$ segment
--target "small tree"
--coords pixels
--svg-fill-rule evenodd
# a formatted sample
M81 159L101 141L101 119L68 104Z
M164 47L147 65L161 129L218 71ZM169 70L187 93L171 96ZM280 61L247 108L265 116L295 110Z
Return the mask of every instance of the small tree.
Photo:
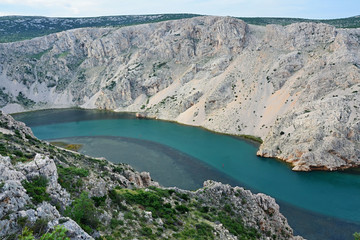
M72 205L68 207L65 211L65 215L66 215L71 218L80 225L83 229L89 233L98 226L99 222L96 216L97 214L96 208L92 199L88 197L88 193L83 191L79 197L79 198L75 199L75 200Z

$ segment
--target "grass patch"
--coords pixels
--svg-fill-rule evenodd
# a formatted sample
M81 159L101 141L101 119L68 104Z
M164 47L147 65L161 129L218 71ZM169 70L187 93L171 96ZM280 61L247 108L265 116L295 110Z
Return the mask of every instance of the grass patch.
M56 58L65 58L69 53L70 55L70 51L66 51L62 53L57 55Z
M55 146L63 148L69 150L78 152L83 146L82 144L70 144L63 142L53 141L55 142L50 142L50 144Z

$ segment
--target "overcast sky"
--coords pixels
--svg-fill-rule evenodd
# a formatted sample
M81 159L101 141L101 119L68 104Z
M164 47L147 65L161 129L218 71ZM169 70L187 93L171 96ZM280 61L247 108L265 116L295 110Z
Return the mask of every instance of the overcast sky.
M209 15L231 16L244 17L295 17L320 19L339 18L360 15L360 0L54 0L0 0L0 15L22 15L64 17L93 16L118 15L148 14L167 13L193 13Z

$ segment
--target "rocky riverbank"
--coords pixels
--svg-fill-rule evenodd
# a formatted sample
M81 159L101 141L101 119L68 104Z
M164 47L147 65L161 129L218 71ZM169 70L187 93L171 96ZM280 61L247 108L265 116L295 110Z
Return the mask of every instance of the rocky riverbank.
M104 159L91 158L71 151L67 151L36 139L29 128L7 115L1 114L0 119L1 130L0 137L0 239L11 239L32 235L38 237L53 231L57 233L62 229L70 239L112 239L116 238L127 239L178 239L192 237L198 237L204 239L236 239L240 238L253 239L303 239L299 237L294 237L293 232L286 219L281 213L274 199L263 194L253 194L249 191L239 187L233 187L209 180L204 183L204 187L194 192L173 188L163 188L153 181L147 172L138 173L127 164L113 164Z

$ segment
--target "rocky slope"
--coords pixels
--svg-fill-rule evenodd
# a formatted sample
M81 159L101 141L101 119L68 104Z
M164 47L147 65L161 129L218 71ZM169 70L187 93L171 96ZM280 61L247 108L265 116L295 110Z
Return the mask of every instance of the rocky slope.
M28 127L15 121L9 116L0 114L0 239L15 239L27 236L39 237L47 232L56 231L57 226L63 226L69 239L188 239L189 237L203 239L303 239L294 235L285 217L279 212L279 208L274 199L263 194L254 194L239 187L234 187L211 181L204 182L204 187L194 192L173 188L162 188L150 178L150 174L135 172L130 166L122 164L115 165L104 159L96 159L52 146L35 138Z
M198 17L189 19L119 28L76 29L21 42L0 44L0 106L4 112L15 112L36 109L79 106L85 108L95 108L139 112L143 115L207 128L215 131L239 135L250 135L259 137L264 141L257 154L266 157L276 157L292 164L294 170L307 171L315 169L332 170L360 166L360 68L360 29L337 29L331 25L311 23L298 23L287 26L269 25L265 27L249 25L240 20L228 17Z

